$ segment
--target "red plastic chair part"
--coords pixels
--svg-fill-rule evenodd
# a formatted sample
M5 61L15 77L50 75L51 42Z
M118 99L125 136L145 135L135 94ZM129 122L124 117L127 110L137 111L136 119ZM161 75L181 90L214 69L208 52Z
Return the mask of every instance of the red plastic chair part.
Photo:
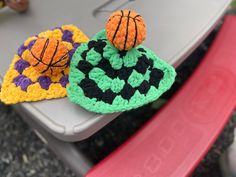
M236 99L236 17L228 16L225 21L212 46L200 65L191 77L181 89L168 104L147 123L142 129L110 155L88 172L87 177L180 177L189 176L194 169L210 148L225 125L235 107Z

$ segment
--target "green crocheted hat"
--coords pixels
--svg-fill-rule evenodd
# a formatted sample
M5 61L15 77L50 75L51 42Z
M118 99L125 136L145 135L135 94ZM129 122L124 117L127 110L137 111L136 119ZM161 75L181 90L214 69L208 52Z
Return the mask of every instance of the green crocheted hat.
M123 50L119 48L119 44L122 42L122 37L127 35L119 35L123 32L111 27L108 32L108 27L96 34L89 42L81 44L77 49L73 55L70 67L69 83L69 87L67 87L67 92L70 100L75 103L90 111L100 113L106 113L119 112L136 108L146 104L155 100L166 91L170 88L174 81L176 74L174 68L159 58L149 49L141 45L132 48L127 50L131 44L135 46L134 40L139 41L128 36L123 42L127 45L120 45L120 47L124 46ZM117 15L120 19L125 18L124 22L130 26L127 22L130 17L128 12L126 10L122 11L122 16ZM112 33L112 29L115 31L118 39L112 41L113 37L108 40L109 32ZM142 29L136 28L136 33L141 34ZM107 26L110 22L112 17L115 18L113 13L108 21ZM136 12L129 11L131 14Z

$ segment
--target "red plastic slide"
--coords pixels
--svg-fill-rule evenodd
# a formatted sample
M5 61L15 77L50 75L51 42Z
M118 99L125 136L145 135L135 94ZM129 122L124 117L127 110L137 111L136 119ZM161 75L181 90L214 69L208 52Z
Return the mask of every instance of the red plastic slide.
M189 176L207 152L216 139L228 120L235 107L236 99L236 17L232 16L227 16L225 21L212 46L195 72L176 95L170 100L168 104L151 119L142 129L110 155L88 172L87 177L182 177Z

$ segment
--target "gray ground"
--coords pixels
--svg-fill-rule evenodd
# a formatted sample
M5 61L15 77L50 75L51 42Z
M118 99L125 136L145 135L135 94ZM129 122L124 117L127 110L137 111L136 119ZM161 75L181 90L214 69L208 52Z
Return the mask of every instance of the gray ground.
M27 124L23 122L21 118L9 107L7 107L0 103L0 177L72 177L74 176L70 170L61 162L58 159L41 141L30 129Z

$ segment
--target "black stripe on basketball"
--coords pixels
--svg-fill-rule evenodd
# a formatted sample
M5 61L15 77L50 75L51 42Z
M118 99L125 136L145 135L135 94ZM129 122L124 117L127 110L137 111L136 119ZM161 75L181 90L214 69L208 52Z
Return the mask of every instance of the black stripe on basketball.
M51 76L53 73L53 72L52 68L50 68Z
M127 49L126 48L126 44L128 36L129 20L131 18L129 18L131 11L128 12L127 21L126 30L126 34L124 43L124 47L123 50Z
M141 15L137 14L139 15L137 15L134 17L132 18L136 19L137 17L141 17Z
M123 16L124 16L123 11L124 10L121 10L122 16L121 15L120 20L118 24L115 32L113 37L112 42L114 45L113 41L114 43L115 38L121 24Z
M135 34L134 43L132 47L133 49L135 47L137 39L138 33L137 29L137 25L135 19L133 17L133 19L135 26Z
M40 60L37 56L36 57L32 51L30 51L32 55L32 56L39 62L32 66L37 66L40 62L44 64L44 65L48 65L41 60L43 59Z
M113 15L113 16L109 18L108 23L112 18L117 17L121 17L123 15ZM133 17L130 16L129 18L136 19L134 20L140 21L140 19L135 18L137 17L141 17L140 14L139 16ZM123 17L128 17L124 15Z
M51 65L51 67L63 67L67 65L67 63L62 64L64 65L58 65L54 66L56 65Z
M43 58L43 57L49 43L49 39L47 39L45 43L42 51L39 58L40 60L41 62Z
M51 66L57 67L59 65L55 66L55 65L60 62L66 59L67 59L67 57L68 53L65 53L59 60L51 64Z
M40 73L42 73L42 74L46 72L50 67L52 64L54 58L58 50L59 42L57 39L57 44L52 57L49 64L48 64L46 69Z

